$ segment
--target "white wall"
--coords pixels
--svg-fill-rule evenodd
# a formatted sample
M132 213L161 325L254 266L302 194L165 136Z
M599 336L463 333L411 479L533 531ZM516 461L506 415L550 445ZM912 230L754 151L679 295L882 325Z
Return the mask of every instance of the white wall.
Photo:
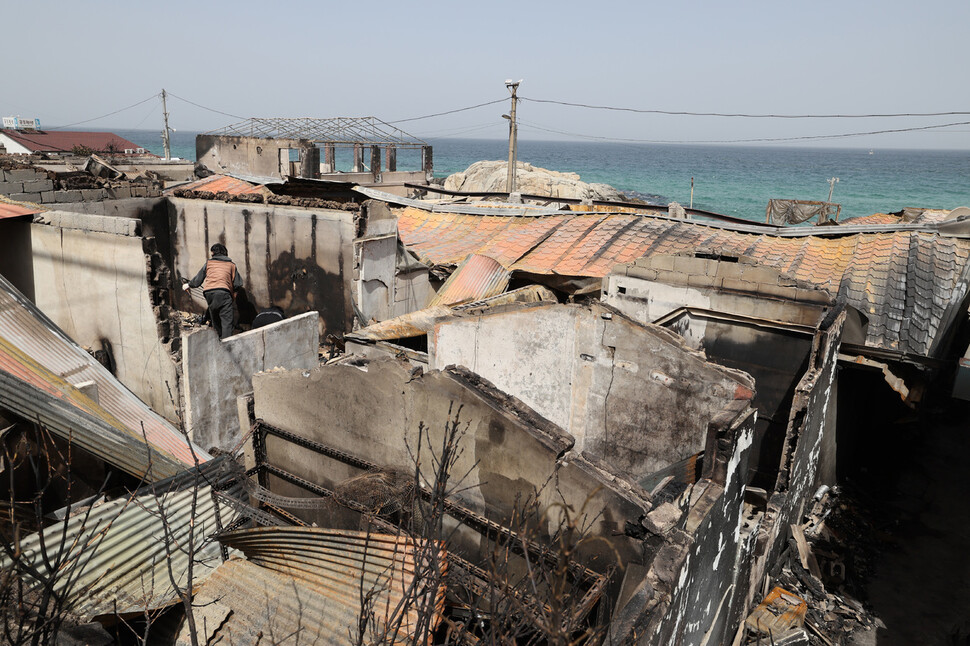
M4 134L0 133L0 142L6 150L8 154L31 154L31 151L25 147Z
M157 318L150 299L148 279L148 262L141 237L68 227L77 219L76 225L96 226L97 216L75 216L61 213L56 219L64 226L31 224L31 234L35 304L77 343L92 349L102 349L102 339L109 340L116 365L115 374L120 381L158 413L170 420L177 420L173 398L178 399L176 367L168 348L159 338ZM115 225L126 219L116 218ZM47 213L52 218L59 215Z

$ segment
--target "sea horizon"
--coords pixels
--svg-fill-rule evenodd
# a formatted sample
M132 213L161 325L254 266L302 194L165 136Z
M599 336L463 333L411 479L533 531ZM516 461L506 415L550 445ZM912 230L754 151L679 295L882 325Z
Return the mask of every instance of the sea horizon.
M970 151L947 149L883 148L734 144L648 144L624 142L572 141L519 138L517 161L561 172L576 172L584 182L609 184L627 196L658 204L676 202L689 207L691 199L691 177L694 184L693 207L754 220L763 220L768 199L827 200L832 177L840 178L834 185L832 201L842 205L841 219L878 213L896 212L909 207L950 209L970 205ZM434 175L439 178L465 170L475 161L508 159L508 139L455 138L439 137L426 140L433 147ZM163 154L160 130L107 129L155 153ZM172 156L195 161L195 131L182 130L171 133ZM418 151L399 150L397 167L418 169L420 163ZM338 170L350 170L349 152L338 154Z

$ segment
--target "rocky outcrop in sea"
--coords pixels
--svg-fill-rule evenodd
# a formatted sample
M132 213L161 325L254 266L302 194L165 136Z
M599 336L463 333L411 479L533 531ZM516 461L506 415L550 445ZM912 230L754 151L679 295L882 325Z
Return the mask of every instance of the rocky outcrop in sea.
M560 172L537 167L524 162L518 162L516 166L516 176L517 192L523 194L547 196L557 198L615 201L622 201L625 196L608 184L583 182L579 174L572 172ZM449 175L444 182L444 188L451 191L470 192L506 192L508 165L506 161L480 161L471 165L464 171Z

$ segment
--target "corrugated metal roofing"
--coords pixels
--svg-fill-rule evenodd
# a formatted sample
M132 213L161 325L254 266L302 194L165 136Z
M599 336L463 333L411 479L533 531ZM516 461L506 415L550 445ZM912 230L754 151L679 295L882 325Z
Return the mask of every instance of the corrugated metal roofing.
M429 306L442 305L453 305L480 300L501 294L508 285L511 273L497 261L487 256L472 254L467 257L448 278L439 290Z
M426 589L429 581L415 576L415 562L432 555L421 549L421 544L407 538L390 535L306 527L261 528L229 532L219 537L224 544L244 552L249 560L231 559L216 569L203 584L195 596L195 603L202 605L217 603L233 611L217 620L218 625L205 627L212 643L231 643L238 646L295 641L299 635L299 643L353 643L361 610L361 594L375 593L372 609L379 630L393 630L385 643L406 643L417 622L417 607L403 601L409 589L432 596L428 601L436 611L435 625L443 607L444 588ZM403 619L398 630L389 620L399 608ZM444 572L445 562L442 548L438 545L436 559ZM177 643L189 644L188 629L184 628ZM365 643L377 642L376 635L369 635Z
M145 438L154 449L164 455L174 464L194 465L196 457L201 462L212 457L198 446L194 448L195 455L184 435L175 427L158 415L126 388L105 368L75 343L11 284L0 275L0 369L19 380L68 403L80 412L96 419L105 427L112 427L127 437L126 442L133 446L144 447ZM109 451L98 456L129 471L144 462L147 450L136 456L122 455ZM99 403L95 403L77 391L76 385L93 380L97 385ZM97 444L97 438L83 438L75 436L75 440ZM96 433L90 425L84 429L78 428L75 433ZM3 407L9 404L5 396L0 402ZM132 473L141 477L144 470Z
M425 335L432 330L438 321L465 311L485 309L516 303L558 302L554 293L546 287L538 285L531 285L480 300L452 307L437 305L413 312L365 327L345 335L347 338L374 341L384 341Z
M136 150L141 147L136 144L110 132L48 131L39 131L31 132L8 129L0 129L1 133L33 152L72 152L75 146L83 147L95 152L105 152L110 151L122 155L126 149ZM144 154L155 156L148 152Z
M7 203L0 198L0 219L15 218L29 216L43 212L43 209L31 206Z
M226 175L214 175L186 184L180 185L165 192L171 193L177 190L182 191L207 191L215 193L221 192L225 192L232 195L254 193L260 193L264 191L263 187L247 181Z
M221 562L220 545L210 537L219 531L216 521L217 510L211 487L227 484L237 477L229 458L220 458L176 477L139 490L129 498L120 498L77 512L65 522L59 521L39 532L20 539L23 562L46 574L49 570L41 550L42 542L50 559L59 572L54 591L67 597L69 605L86 620L102 614L124 614L167 606L179 599L169 576L168 566L181 589L187 585L189 559L193 558L193 583L198 584ZM229 524L237 515L226 506L218 511L221 523ZM245 495L241 480L229 490L237 497ZM4 552L0 557L0 569L12 566ZM196 542L194 552L188 549L190 539ZM63 552L57 549L63 539Z
M616 266L652 254L681 254L714 249L723 254L748 257L836 294L842 291L850 304L869 317L867 345L930 356L967 292L970 252L970 240L947 236L915 226L882 232L832 235L832 226L823 232L781 236L743 232L731 228L651 216L622 214L559 214L540 217L509 217L432 212L408 207L399 214L398 224L401 241L424 262L435 265L456 265L470 254L486 254L511 270L539 274L603 278Z

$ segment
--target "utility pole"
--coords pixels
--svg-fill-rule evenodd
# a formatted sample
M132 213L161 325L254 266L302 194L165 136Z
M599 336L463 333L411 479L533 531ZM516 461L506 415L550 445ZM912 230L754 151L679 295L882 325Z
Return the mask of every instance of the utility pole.
M840 181L838 177L834 177L827 181L830 185L830 189L828 197L827 202L831 202L834 189L834 185Z
M508 120L510 124L508 169L507 180L507 192L510 194L516 191L516 173L517 139L516 108L517 100L517 89L522 79L515 83L510 79L506 81L506 87L511 91L511 108L510 115L501 115Z
M163 106L164 129L162 135L165 158L167 162L171 159L170 138L168 120L168 116L166 101L166 92L163 87L161 95Z

